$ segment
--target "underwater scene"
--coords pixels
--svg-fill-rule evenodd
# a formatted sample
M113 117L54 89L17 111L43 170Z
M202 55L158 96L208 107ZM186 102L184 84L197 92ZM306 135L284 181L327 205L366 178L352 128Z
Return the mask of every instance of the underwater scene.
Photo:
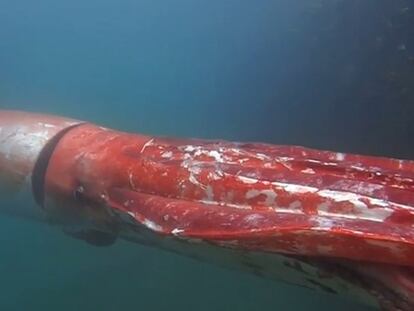
M414 99L414 3L410 0L228 0L224 1L94 0L51 1L0 0L0 310L62 310L181 310L386 311L414 311Z

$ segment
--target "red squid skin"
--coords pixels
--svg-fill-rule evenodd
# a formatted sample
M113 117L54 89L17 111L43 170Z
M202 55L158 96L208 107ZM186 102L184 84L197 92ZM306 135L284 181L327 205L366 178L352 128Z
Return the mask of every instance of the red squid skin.
M237 143L218 140L178 139L127 133L69 119L23 113L0 111L0 179L18 180L18 184L25 182L32 173L33 193L47 220L66 228L76 224L87 229L85 234L65 231L73 236L102 245L110 244L118 237L125 238L127 232L143 229L151 233L150 239L165 239L166 243L184 242L193 247L191 243L211 245L217 250L228 249L287 256L320 269L320 278L334 274L367 291L387 311L414 311L414 231L414 161L330 152L295 146L285 146L255 143ZM27 148L33 144L31 131L38 131L46 136L38 141L34 149ZM32 150L23 157L18 156L22 150ZM43 145L53 137L54 142L47 148ZM49 149L50 153L37 154L43 149ZM148 233L137 240L148 239ZM15 121L20 127L10 126Z
M201 239L226 246L299 255L333 257L410 266L413 262L414 254L413 210L414 163L407 161L324 152L298 147L276 146L261 144L241 144L218 141L164 139L118 132L91 125L83 125L74 129L64 137L57 147L49 165L46 180L46 192L56 196L63 196L65 201L71 201L75 189L81 189L83 196L129 214L137 221L162 234Z

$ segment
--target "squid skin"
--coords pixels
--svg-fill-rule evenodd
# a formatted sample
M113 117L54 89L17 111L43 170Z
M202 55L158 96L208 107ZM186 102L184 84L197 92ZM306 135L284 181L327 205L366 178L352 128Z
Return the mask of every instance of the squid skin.
M353 296L389 311L414 310L414 275L412 271L414 254L414 161L323 151L297 146L283 146L255 143L236 143L218 140L177 139L126 133L75 120L13 111L0 111L0 179L7 188L29 189L39 207L35 209L44 221L58 225L68 234L96 245L109 245L121 238L158 247L196 258L250 271L265 277L275 278L302 286Z

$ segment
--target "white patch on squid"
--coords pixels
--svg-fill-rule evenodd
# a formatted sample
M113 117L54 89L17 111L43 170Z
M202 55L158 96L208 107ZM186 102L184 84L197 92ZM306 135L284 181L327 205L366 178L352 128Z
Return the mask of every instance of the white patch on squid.
M164 152L161 156L163 158L171 158L173 155L172 151L168 151Z
M223 156L222 154L217 151L213 150L211 152L210 150L207 154L211 157L215 159L215 161L219 162L223 162L224 161Z
M238 179L244 183L247 184L254 184L258 182L258 180L253 178L242 176L237 176L237 180Z
M201 173L201 171L202 171L200 167L196 165L191 165L188 167L188 171L189 170L191 174L195 174L196 175Z
M274 206L274 211L277 213L294 214L304 214L304 212L302 210L298 209L292 209L289 207L290 208L276 206L275 208Z
M350 168L351 168L358 171L365 171L365 168L355 165L351 165ZM377 172L374 173L375 175L380 176L381 174L381 173L377 171Z
M379 199L370 198L365 196L361 196L354 193L344 192L340 191L326 190L321 190L317 193L323 197L328 198L337 202L342 202L347 201L353 204L355 208L356 214L346 214L330 213L328 206L323 204L323 203L318 206L318 214L325 216L337 216L346 218L357 219L369 219L369 220L382 222L392 214L393 210L389 208L389 204ZM381 208L369 208L365 203L361 201L361 198L367 199L370 204L382 206Z
M293 193L307 193L309 192L313 193L318 191L318 188L313 187L309 186L300 185L294 184L285 183L281 182L272 182L271 184L273 185L281 188L288 192Z
M217 171L215 172L211 172L208 174L208 178L212 180L218 180L222 179L224 175L222 171Z
M352 232L352 234L363 236L365 237L366 236L366 232L365 232L358 230L350 230L348 231Z
M271 206L274 205L277 194L272 190L263 190L260 192L266 196L266 200L265 203L267 206Z
M215 161L220 163L223 162L224 162L223 153L222 155L223 149L224 148L220 148L219 151L215 150L206 150L199 146L186 146L184 149L185 152L193 153L194 151L194 156L196 157L202 155L206 155L210 157L214 158Z
M146 219L143 222L144 225L148 228L154 231L158 232L162 232L162 230L163 230L161 226L150 220Z
M200 174L201 172L201 168L195 165L190 165L188 166L187 166L189 174L190 172L189 180L191 183L203 189L207 188L206 187L205 185L201 183L197 180L196 175Z
M133 174L131 171L128 176L129 178L129 182L131 189L135 190L136 188L136 187L133 180Z
M240 154L238 155L242 154L246 154L246 152L245 151L238 148L227 148L228 151L233 153L236 154Z
M188 165L188 163L191 159L191 155L187 153L186 152L183 156L183 161L182 166L185 167L185 165Z
M172 230L171 233L176 236L180 235L181 233L185 232L185 230L177 228L176 228Z
M195 178L193 174L190 174L189 179L190 182L195 185L200 186L201 186L201 183Z
M331 229L334 225L334 221L325 217L315 217L311 218L317 223L317 226L312 227L313 230L327 230Z
M371 195L373 195L375 191L377 191L382 189L385 187L382 185L374 184L370 183L354 181L344 180L346 181L339 181L334 184L335 187L344 188L353 192L357 192L366 194Z
M56 126L52 124L40 122L36 123L40 126L48 128L56 128Z
M263 215L259 214L250 214L245 217L244 220L252 225L258 225L260 221L264 219L265 217Z
M134 200L126 200L124 203L125 208L126 207L130 207L129 206L134 203ZM100 196L105 197L105 195L103 194ZM127 213L132 213L130 212L129 212Z
M263 160L267 160L270 158L266 155L261 153L256 153L256 158Z
M338 163L334 162L328 162L317 160L311 159L307 159L306 162L314 163L316 164L320 164L326 166L338 166Z
M277 157L278 160L283 162L287 162L292 161L295 159L291 157Z
M315 174L315 171L313 169L309 168L305 169L300 171L303 173L310 174Z
M154 138L146 142L143 146L140 151L140 153L143 153L147 147L152 145L154 141Z
M335 157L337 161L343 161L345 158L345 154L343 153L336 153L336 156Z
M250 210L253 208L250 205L244 204L227 203L219 202L212 200L200 199L202 200L197 200L197 202L209 205L220 205L229 207L233 208Z
M193 152L196 148L193 146L191 145L189 145L185 147L184 150L186 152Z
M251 210L253 208L249 205L245 204L239 204L229 203L224 204L229 207L241 209Z

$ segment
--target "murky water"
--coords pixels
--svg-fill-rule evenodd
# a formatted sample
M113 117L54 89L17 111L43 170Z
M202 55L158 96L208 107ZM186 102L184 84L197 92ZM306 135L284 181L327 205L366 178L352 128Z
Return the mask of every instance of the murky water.
M414 7L410 1L315 0L209 1L102 1L0 0L0 107L58 114L84 119L124 130L163 135L272 142L279 144L297 144L340 151L414 158L413 138L414 60ZM0 262L0 310L222 310L352 310L361 311L370 309L337 298L227 270L138 245L122 242L107 248L96 248L69 238L54 228L2 216L0 220Z

